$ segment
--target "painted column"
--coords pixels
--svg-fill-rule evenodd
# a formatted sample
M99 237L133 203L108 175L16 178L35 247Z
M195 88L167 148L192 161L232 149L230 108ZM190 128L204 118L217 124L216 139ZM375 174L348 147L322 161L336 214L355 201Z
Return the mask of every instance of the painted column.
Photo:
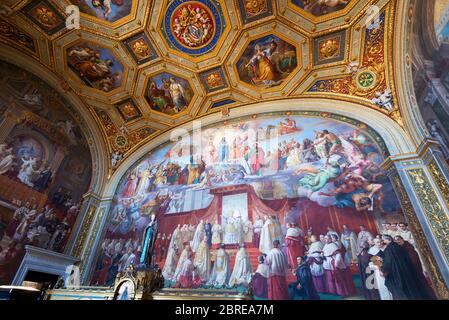
M400 201L405 216L415 238L420 255L432 281L438 298L443 299L449 299L449 184L448 180L449 174L448 169L443 160L437 144L430 140L424 143L417 154L393 157L387 168L393 186Z
M14 128L17 124L17 116L11 112L6 110L4 119L0 123L0 143L4 142L5 140L10 134Z
M50 167L53 173L56 173L60 167L62 163L68 152L68 150L66 146L61 146L60 144L57 149L55 154L51 162L49 162Z
M94 223L93 224L86 242L85 247L82 258L83 264L84 265L81 276L81 282L85 285L89 285L95 268L96 263L99 253L99 249L103 240L106 229L106 225L111 207L112 201L109 199L103 199L99 205Z

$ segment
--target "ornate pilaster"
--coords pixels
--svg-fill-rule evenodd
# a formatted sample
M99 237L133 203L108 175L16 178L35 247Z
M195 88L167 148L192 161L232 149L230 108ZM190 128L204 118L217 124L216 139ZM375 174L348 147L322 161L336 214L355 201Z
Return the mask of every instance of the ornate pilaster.
M54 156L50 164L50 165L52 172L57 172L61 165L61 164L68 152L68 150L66 146L58 146L58 147Z
M17 124L17 116L13 113L9 111L7 111L6 110L4 119L0 122L0 143L2 143L9 135Z
M387 169L394 188L399 199L405 216L415 237L420 255L431 278L437 295L441 299L449 299L449 208L448 189L449 191L447 168L441 162L441 155L437 145L432 141L427 141L420 149L418 154L394 158Z
M92 226L92 228L85 245L85 250L82 258L85 263L82 271L81 280L83 284L88 285L93 273L96 260L97 256L98 249L103 239L103 235L106 230L105 228L106 222L111 205L111 201L109 200L101 203L97 211L96 218Z
M81 261L80 266L81 278L81 282L85 283L88 278L92 263L93 256L95 252L94 247L95 249L101 239L101 231L104 227L106 212L108 212L110 205L110 200L100 199L91 194L87 194L78 219L66 249L66 252L77 258Z

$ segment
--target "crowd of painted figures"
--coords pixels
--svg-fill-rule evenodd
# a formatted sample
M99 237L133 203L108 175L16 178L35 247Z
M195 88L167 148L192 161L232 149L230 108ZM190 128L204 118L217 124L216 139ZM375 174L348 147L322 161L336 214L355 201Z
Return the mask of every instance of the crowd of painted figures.
M15 206L17 207L10 222L6 225L0 225L0 283L9 282L11 277L15 272L25 252L25 245L30 245L58 252L63 252L64 248L81 207L81 202L75 203L68 192L63 192L60 188L43 208L39 209L37 205L32 200L24 203L18 199L14 201Z
M196 225L178 225L171 234L159 233L155 241L153 256L153 263L161 266L166 286L177 288L251 288L256 298L276 299L320 299L320 294L333 295L348 298L362 295L367 299L377 300L410 299L429 299L434 297L415 245L414 239L406 223L384 223L380 234L375 236L362 225L358 233L351 230L347 225L343 225L340 233L329 226L326 234L315 235L311 228L304 232L296 223L287 223L284 227L275 216L257 216L253 224L241 223L241 227L233 228L236 232L234 246L225 243L225 238L229 237L226 226L222 226L217 220L213 225L207 220L202 220ZM102 256L99 260L93 283L111 285L117 273L123 271L130 265L138 265L142 251L141 242L130 239L105 239L102 245ZM248 248L257 249L258 265L255 271ZM357 289L354 280L357 275L361 278L361 288ZM288 280L290 275L296 276L296 281L289 284ZM235 259L230 258L235 254Z

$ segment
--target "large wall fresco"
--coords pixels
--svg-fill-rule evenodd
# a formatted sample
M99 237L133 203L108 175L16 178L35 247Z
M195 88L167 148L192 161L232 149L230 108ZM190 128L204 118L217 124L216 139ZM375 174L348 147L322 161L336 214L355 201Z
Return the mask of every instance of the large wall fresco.
M73 117L65 109L70 105L51 88L38 78L14 66L1 62L0 67L1 86L0 91L0 100L5 102L2 106L8 115L0 124L4 128L9 128L9 133L0 139L0 284L11 282L25 252L25 245L31 245L58 252L63 252L80 209L82 197L89 187L91 175L91 159L87 142Z
M148 81L147 89L145 97L152 110L164 113L169 115L173 115L184 111L190 103L194 94L189 82L187 80L169 73L164 72L151 77Z
M144 233L154 213L158 222L158 233L152 260L162 268L166 286L186 288L179 277L185 259L191 259L200 278L195 278L187 287L223 288L244 287L249 281L231 281L233 262L245 255L249 260L253 271L257 269L259 252L265 252L266 239L260 236L261 225L274 218L282 233L278 235L281 243L287 243L285 236L293 227L300 228L304 243L303 251L308 250L312 236L328 235L332 233L355 234L353 239L360 245L363 240L374 241L368 235L374 236L386 232L393 232L386 224L404 222L398 202L389 180L379 166L388 154L382 141L369 127L346 118L313 112L294 114L273 114L236 120L224 125L212 126L193 133L192 137L180 137L175 141L166 143L153 150L128 171L120 183L113 200L114 204L98 256L92 280L93 285L112 285L116 274L131 264L139 265ZM223 253L219 248L222 243L230 257L228 278L219 284L214 276ZM347 268L356 268L357 252L348 245L346 256ZM394 226L395 233L411 234L404 225L402 230ZM341 296L362 294L354 291Z

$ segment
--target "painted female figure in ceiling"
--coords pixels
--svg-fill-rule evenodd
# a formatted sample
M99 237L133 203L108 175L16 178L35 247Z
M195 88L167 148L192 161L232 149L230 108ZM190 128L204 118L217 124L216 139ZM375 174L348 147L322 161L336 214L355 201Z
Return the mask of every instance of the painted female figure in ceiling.
M264 88L277 86L281 84L291 73L297 66L296 48L282 39L274 35L269 35L250 42L237 63L238 74L241 80L249 84Z
M171 46L182 52L193 55L197 55L204 54L214 49L225 27L225 21L218 1L214 0L205 0L189 1L173 0L168 5L161 29L161 30Z
M179 7L172 16L172 23L171 27L177 39L184 45L191 48L200 47L205 45L210 41L214 34L215 23L212 15L208 8L200 3L193 2Z
M120 61L114 56L111 50L92 43L82 42L67 49L67 62L69 66L80 78L86 85L103 91L108 92L120 86L123 75L124 68Z
M291 270L297 265L288 245L288 237L294 233L304 241L299 251L303 253L312 245L322 251L323 245L336 246L341 233L343 255L345 279L345 290L317 287L318 292L344 297L357 295L349 266L356 263L360 246L377 234L392 232L389 226L384 230L377 229L384 222L403 222L403 217L390 182L379 166L388 154L382 141L369 127L348 118L314 112L304 112L286 115L282 113L237 119L225 125L213 125L158 147L129 169L119 185L113 200L114 204L92 280L93 284L112 285L117 272L124 270L131 264L138 265L142 262L142 242L144 231L151 221L152 214L157 216L159 232L153 252L153 262L163 265L163 274L166 286L180 288L246 288L258 263L257 257L262 253L268 253L274 239L284 243ZM326 244L320 244L317 239L320 234L327 235ZM183 267L194 264L196 276ZM405 228L394 231L405 235L410 233ZM244 268L239 269L241 260L248 261ZM304 230L308 230L307 240L301 237L305 235Z
M293 4L310 13L316 16L320 16L329 13L341 10L347 6L351 0L292 0Z
M82 196L89 186L91 174L91 158L86 139L73 117L74 110L60 95L38 78L14 66L0 62L0 78L3 82L0 88L0 106L5 106L9 116L2 119L2 124L9 128L7 133L0 136L0 229L0 284L10 283L25 252L25 245L31 245L58 252L63 252L80 209Z
M164 113L169 115L173 115L183 111L187 108L194 94L192 89L188 81L175 75L164 72L152 77L148 81L147 90L145 97L152 110Z
M131 0L71 0L71 3L78 6L81 12L106 21L114 22L130 14L131 12L133 1Z
M434 12L435 12L434 22L436 34L437 38L440 43L449 39L449 1L445 0L436 0L435 3L435 8Z

